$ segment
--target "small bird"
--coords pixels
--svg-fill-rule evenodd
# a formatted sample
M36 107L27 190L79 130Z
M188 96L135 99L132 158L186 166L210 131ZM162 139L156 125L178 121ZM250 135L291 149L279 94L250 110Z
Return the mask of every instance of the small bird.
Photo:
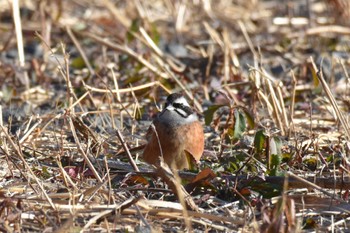
M148 130L146 137L148 142L145 147L143 154L143 159L149 163L157 166L159 163L159 158L161 155L170 168L177 170L186 169L190 168L191 156L197 163L202 155L204 148L204 135L203 128L198 118L197 114L190 106L184 97L184 96L179 93L175 93L168 96L163 110L159 113L152 123L154 127L151 126Z

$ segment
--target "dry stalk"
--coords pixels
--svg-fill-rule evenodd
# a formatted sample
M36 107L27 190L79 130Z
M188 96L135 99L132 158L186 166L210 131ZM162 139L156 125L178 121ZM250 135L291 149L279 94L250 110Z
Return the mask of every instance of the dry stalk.
M109 112L108 112L110 115L112 127L114 129L118 128L117 127L114 120L114 113L113 108L111 102L112 104L112 101L110 97L111 95L110 96L107 92L107 97ZM120 128L123 128L123 116L122 111L119 111L120 117ZM129 115L129 113L125 108L125 110ZM122 103L121 105L123 107L124 107ZM118 98L117 96L117 100L118 102ZM119 103L121 103L120 100ZM117 95L119 95L118 93Z
M206 67L205 76L207 79L210 75L210 70L213 63L214 50L214 46L212 43L208 45L207 50L208 63Z
M152 82L134 87L130 88L126 88L115 90L109 90L92 87L88 85L85 84L85 87L90 91L100 93L105 93L109 92L116 93L124 93L141 90L148 88L154 87L155 86L159 86L168 93L170 93L172 92L158 81L153 81L155 82Z
M238 24L240 27L242 33L248 45L250 50L254 57L254 59L257 59L259 57L257 52L256 51L252 42L248 33L244 24L240 19L238 22Z
M145 39L147 43L147 44L158 56L163 58L164 56L163 52L160 49L151 38L143 27L139 27L141 28L139 29L141 34Z
M74 194L67 192L63 193L51 193L47 195L52 199L66 199L70 198L74 199L75 198L79 198L80 195L82 195L78 193ZM30 195L26 196L26 200L35 200L39 201L40 200L40 196L36 194L37 195Z
M119 90L119 87L116 75L114 71L114 64L111 64L106 67L109 68L112 75L114 85L116 93L118 103L119 102L121 102L121 98Z
M350 35L350 31L349 27L342 26L336 25L329 25L325 26L319 26L311 28L306 29L306 31L299 32L295 32L291 33L286 37L290 39L304 37L306 36L304 35L311 36L323 34L327 34L328 35L332 33L334 34L345 35Z
M155 55L155 59L159 66L163 68L169 76L173 78L176 82L191 100L194 100L196 107L201 111L202 111L201 106L193 97L189 91L187 89L180 81L177 77L168 67L169 64L171 68L175 68L175 70L182 71L185 69L185 65L173 57L169 55L165 56L149 36L145 30L144 30L141 26L140 31L146 42L145 44L149 47L156 53ZM175 62L181 66L179 67L173 63ZM166 59L167 65L165 62ZM207 66L210 67L210 65ZM170 93L172 92L167 92Z
M112 180L110 174L110 170L108 166L108 163L106 155L104 158L104 163L107 175L108 187L108 204L111 204L110 201L112 198L112 189L113 189L111 181ZM115 201L113 197L113 204L115 204Z
M143 214L147 214L150 216L156 216L157 218L184 219L182 208L175 208L163 207L173 205L174 203L165 201L161 201L157 200L157 203L164 203L160 205L156 204L154 200L146 200L138 197L136 198L131 198L125 201L121 204L99 205L89 205L89 206L81 204L72 205L66 204L55 204L62 214L69 213L74 210L82 214L85 213L93 213L105 211L111 211L110 213L114 211L119 210L123 207L131 204L135 204L139 207L141 207L140 212ZM234 217L219 215L203 212L188 210L188 216L192 218L197 218L204 219L210 221L224 222L225 224L240 225L244 224L245 220L239 217ZM124 215L133 215L138 214L138 210L134 208L124 208L121 213ZM38 203L28 202L28 205L34 207ZM47 203L42 203L43 209L48 207Z
M23 134L26 134L28 132L31 122L32 124L33 119L33 115L32 114L29 118L29 120L25 123L26 125L25 129L23 130Z
M152 131L153 131L157 138L158 144L158 146L160 150L160 154L158 160L159 161L155 164L157 175L161 177L164 181L170 188L178 198L183 207L184 215L187 216L187 212L186 214L187 209L186 207L190 208L192 210L198 211L198 207L197 206L190 195L180 183L179 180L180 180L178 176L176 177L168 165L164 162L164 158L162 148L158 134L154 124L152 124L151 127ZM190 227L190 226L189 222L185 222L188 227Z
M123 203L114 205L114 208L108 209L101 212L89 220L88 222L83 228L81 232L88 229L88 228L98 220L103 217L109 215L113 212L118 213L116 212L120 212L125 208L127 208L132 205L136 203L140 200L141 197L139 196L135 196L137 197L132 197L124 201Z
M46 3L44 2L40 2L39 8L41 25L41 30L34 30L37 31L41 31L43 37L48 44L48 47L44 47L44 51L43 58L46 63L48 60L48 55L50 50L49 47L51 47L52 25L53 27L52 19L51 21L52 17L46 14Z
M80 196L80 201L83 201L85 197L86 198L86 202L89 203L102 187L106 186L104 185L108 182L107 178L106 180L107 174L105 174L102 180L103 180L103 182L89 188L84 191Z
M288 175L293 178L299 181L304 183L308 186L313 188L319 191L327 196L328 196L342 203L348 203L342 199L335 196L335 194L333 194L327 191L323 188L307 180L303 179L303 178L298 176L291 172L287 172Z
M134 32L130 32L145 45L149 47L155 53L151 54L159 65L159 67L163 67L167 65L168 65L173 69L178 72L181 73L186 69L186 65L181 62L181 61L174 57L169 54L164 54L148 34L146 30L142 27L141 26L139 30L141 34L141 36Z
M186 21L186 19L185 15L187 7L185 2L181 2L176 11L175 11L176 13L175 28L177 32L182 32Z
M212 213L201 212L189 210L187 210L188 212L188 216L194 218L200 218L207 219L213 221L217 221L229 223L234 224L242 224L244 220L237 217L236 218L227 216L211 214ZM143 203L147 205L152 205L146 210L149 214L160 216L158 215L166 214L170 215L170 213L175 218L179 217L183 214L183 210L182 209L174 208L161 208L156 205L153 204L152 200L141 200L141 201L136 204L138 204ZM172 204L170 203L169 203L165 202L162 206Z
M126 28L130 28L131 22L130 18L125 16L124 15L121 10L118 9L115 5L115 3L110 0L102 0L101 2L105 7L105 8L109 10L118 21Z
M0 105L0 126L3 126L3 116L2 105Z
M222 93L225 89L226 93L226 96L227 94L230 98L231 99L234 101L235 105L241 106L245 106L244 105L236 96L234 92L233 94L232 88L231 90L228 85L224 86L223 87Z
M88 91L89 95L91 91L95 92L104 93L116 93L115 90L110 89L106 84L106 89L100 89L92 87L83 83L84 86L89 92ZM125 112L132 118L133 118L131 114L130 114L125 106L119 101L118 103ZM126 89L119 89L117 93L129 92L132 92L133 90L132 88L128 88ZM112 102L109 102L109 108L108 113L112 114L111 115L111 119L113 119L114 111L112 108L111 103ZM150 85L151 84L148 84L139 86L141 91L141 89L146 88L145 86L149 87ZM123 124L123 120L122 115L120 110L119 112L121 117L120 122L121 120L121 127ZM163 85L158 82L153 82L155 83L159 83L158 87L159 86L164 87L166 91L167 90ZM114 121L112 121L112 124L115 129L117 127L114 125ZM99 113L104 111L93 111ZM93 102L93 98L91 98L92 100ZM90 112L88 113L92 113L94 112ZM109 101L111 100L108 98ZM118 102L118 97L117 100Z
M19 59L19 63L21 68L24 68L25 64L25 57L23 44L22 25L21 21L19 4L19 0L11 0L12 4L13 16L14 23L15 25L15 29L17 42L17 46ZM24 83L27 90L29 89L29 79L27 71L23 71L24 79Z
M215 30L206 22L203 23L205 28L213 41L219 45L224 52L225 49L225 45L223 41L222 42L221 37L219 33Z
M276 120L276 122L281 131L281 134L284 135L285 135L284 129L280 114L281 110L281 108L278 102L276 95L275 90L270 80L266 79L266 83L268 87L269 91L269 92L271 95L272 104L274 111L274 117Z
M136 172L139 172L140 171L135 162L129 150L127 145L126 144L120 131L118 130L120 129L116 129L116 133L119 140L122 145L125 152L126 152L130 163Z
M73 42L80 54L91 75L95 73L94 70L91 65L88 58L87 58L86 54L81 46L79 42L72 31L70 27L66 26L66 28L65 28L69 36Z
M318 70L315 63L314 62L312 57L310 57L311 65L312 63L312 68L317 75L318 78L326 94L337 116L341 123L344 128L347 138L350 139L350 127L338 105L328 85L324 79L323 76L322 70Z
M22 143L25 142L25 141L36 128L41 124L42 120L43 119L40 119L27 131L19 141L20 144L24 144Z
M87 155L84 151L76 132L72 119L69 116L67 119L69 123L70 129L74 138L75 142L77 143L77 147L79 151L82 155L89 168L90 168L98 182L101 183L103 182L101 178L91 162Z
M227 84L230 79L230 56L231 42L228 30L227 28L224 28L223 35L222 35L224 43L224 49L223 47L224 53L224 85Z
M346 82L346 91L344 93L345 95L348 93L350 92L348 92L349 88L350 78L347 70L345 66L344 61L343 59L339 59L339 61L343 70L344 74L345 74ZM345 97L344 95L344 99L346 99L346 96Z
M77 32L84 36L94 40L99 43L112 49L129 55L131 57L142 64L152 72L161 77L167 79L168 75L165 73L161 72L158 68L154 66L148 61L134 51L126 45L121 45L108 41L105 39L90 33L84 32L85 33Z
M22 162L24 166L28 170L32 177L35 181L39 187L42 193L53 209L56 210L56 207L49 196L48 195L41 182L39 179L32 170L24 158L21 151L11 138L9 134L7 133L5 128L1 125L0 126L2 131L5 135L7 139L10 143L15 152L18 156ZM35 189L32 190L36 191Z
M69 106L66 108L66 112L68 110L72 110L77 104L81 104L79 103L90 93L86 92L82 95L82 96Z
M63 179L63 180L65 183L67 187L72 186L74 190L75 191L79 190L78 189L74 182L73 182L71 178L67 173L63 167L61 163L62 162L56 159L56 164L58 165L59 169L61 172Z
M297 81L295 76L293 70L291 70L292 82L292 95L291 99L290 114L290 120L291 122L290 127L291 125L289 132L289 136L291 135L292 129L294 132L294 113L295 105L296 89Z
M265 83L267 86L269 93L271 97L272 103L270 103L269 99L260 89L258 92L259 96L263 98L263 99L267 105L270 114L274 113L271 116L275 121L280 129L282 135L286 135L285 134L289 127L288 118L285 110L285 106L280 85L282 84L278 83L280 84L275 84L274 79L267 74L264 70L262 71L256 69L252 67L250 68L253 70L261 74L265 79ZM277 95L275 90L275 89L277 89Z
M283 83L282 82L278 82L276 87L278 96L278 100L281 106L281 113L283 121L285 132L288 131L290 124L290 123L287 116L285 105L283 97L282 92Z
M346 225L350 220L350 217L346 217L348 218L344 218L336 222L332 222L332 224L327 228L328 232L336 232L335 229L336 226Z
M65 52L65 48L64 44L61 44L61 47L63 52L65 64L65 68L64 70L63 66L58 59L57 59L55 55L54 58L55 58L58 65L58 69L62 76L65 80L67 84L67 97L69 105L68 104L68 109L69 109L73 110L75 109L72 109L73 101L73 96L76 100L78 99L73 90L73 88L70 80L69 67L69 55ZM48 44L41 35L37 32L35 34L45 45L50 51L52 56L53 55L54 55L54 52ZM80 100L84 98L82 97L75 103L79 103L80 105Z
M157 165L156 173L157 171L157 173L169 187L177 197L183 208L182 209L182 213L184 217L184 221L188 230L190 231L192 229L187 209L198 211L198 207L197 206L190 195L186 190L180 183L180 178L173 173L169 166L165 163L164 164L163 158L160 158L159 165Z

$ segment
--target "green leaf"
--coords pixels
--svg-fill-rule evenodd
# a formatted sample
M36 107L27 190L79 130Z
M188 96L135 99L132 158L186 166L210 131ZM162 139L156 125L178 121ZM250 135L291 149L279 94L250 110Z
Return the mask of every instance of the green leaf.
M1 90L3 94L3 99L5 102L9 102L11 99L15 94L15 89L11 86L9 86L5 84L3 86L2 84Z
M244 116L240 111L236 110L234 114L235 116L235 121L234 130L233 139L240 139L246 128L246 121Z
M234 129L233 128L229 128L227 129L227 133L228 139L227 137L228 140L232 140L234 136Z
M213 106L209 106L207 110L203 112L205 119L205 123L206 125L210 125L211 121L212 122L214 114L218 109L226 105L211 105Z
M156 24L151 24L151 37L153 41L156 45L158 45L160 40L160 34L157 29Z
M303 164L305 164L308 168L309 169L313 171L316 170L318 163L317 159L313 157L309 158L307 158L303 160Z
M136 110L135 119L137 120L141 120L142 118L143 113L144 115L145 109L146 108L139 108Z
M245 115L247 122L247 123L251 129L254 129L255 128L255 124L254 119L251 114L247 109L243 108L242 109Z
M313 218L309 217L310 218L305 219L303 224L305 224L302 227L303 231L305 228L305 230L312 229L318 229L319 227L317 222Z
M256 132L254 139L254 144L255 150L257 153L261 153L264 149L265 144L266 140L266 137L264 133L264 130L260 130Z
M270 166L271 168L269 172L269 175L274 176L278 176L280 172L280 165L282 161L282 151L281 153L282 142L280 138L278 137L272 137L270 140L270 154L271 152L270 161Z
M125 79L124 84L126 87L128 84L132 84L139 81L143 78L145 77L140 75L134 74L131 75L126 78L128 79Z
M281 151L282 146L282 142L280 138L278 137L273 137L272 139L271 137L270 144L270 154L274 154L279 155L281 156L282 152Z
M317 87L321 84L320 83L316 73L314 69L311 68L311 70L313 81L314 86Z
M259 178L255 178L250 184L251 189L259 193L264 197L262 198L270 198L278 196L280 196L283 189L284 188L280 185L276 183L264 182Z
M280 155L276 154L271 154L270 158L271 164L271 168L269 172L268 172L270 176L279 176L280 171L280 167L281 161L282 160Z
M42 177L47 178L47 179L52 177L52 173L51 175L48 169L48 167L44 166L42 168Z
M189 152L185 150L186 159L189 166L188 170L189 169L191 171L195 170L196 166L196 163L194 158Z
M129 43L133 41L135 38L133 34L134 33L138 31L140 26L141 20L138 18L137 18L133 20L131 25L127 33L127 40Z
M287 163L292 160L293 154L291 153L283 153L282 156L282 162Z
M82 57L78 57L74 58L71 62L71 67L77 69L82 69L86 67L85 61L84 61Z
M311 72L313 81L314 87L312 90L313 93L315 94L319 94L321 93L323 89L321 84L318 78L317 74L314 69L311 68Z

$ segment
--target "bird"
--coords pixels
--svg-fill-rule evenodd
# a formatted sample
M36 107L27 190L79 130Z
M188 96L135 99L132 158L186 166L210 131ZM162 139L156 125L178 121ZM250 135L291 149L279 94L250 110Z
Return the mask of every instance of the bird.
M184 96L180 93L173 93L168 96L163 109L154 119L146 134L147 143L143 152L143 159L148 163L157 166L160 164L160 157L163 157L164 162L173 170L179 170L188 169L192 167L191 161L195 160L198 163L204 151L204 133L202 125L197 114L188 103Z

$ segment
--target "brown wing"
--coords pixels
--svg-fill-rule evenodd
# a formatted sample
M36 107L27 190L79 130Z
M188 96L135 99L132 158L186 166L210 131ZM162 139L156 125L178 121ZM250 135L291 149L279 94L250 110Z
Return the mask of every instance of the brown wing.
M149 163L157 166L159 161L159 156L163 155L164 161L171 167L173 163L177 163L178 157L179 152L184 150L181 150L182 143L176 139L180 137L176 136L177 129L162 123L156 119L155 119L152 124L149 128L146 137L148 142L144 150L143 157L145 161Z
M198 121L197 121L189 125L184 125L187 126L185 132L186 130L185 139L186 137L185 143L184 150L190 153L198 163L203 153L204 149L204 135L203 128L200 122Z
M143 157L145 161L151 164L158 165L159 156L163 154L164 161L171 167L175 166L178 169L189 168L187 157L185 151L192 155L195 160L198 161L202 155L204 148L204 136L203 129L200 122L194 122L190 124L183 125L174 127L173 126L165 125L156 120L153 123L158 134L155 133L154 128L150 127L146 135L148 142L144 150ZM161 150L159 144L161 144Z
M160 152L158 140L159 134L157 138L157 136L155 133L155 126L153 122L152 124L148 129L146 136L147 143L143 152L143 158L147 163L155 165L157 164L159 155L160 155Z

